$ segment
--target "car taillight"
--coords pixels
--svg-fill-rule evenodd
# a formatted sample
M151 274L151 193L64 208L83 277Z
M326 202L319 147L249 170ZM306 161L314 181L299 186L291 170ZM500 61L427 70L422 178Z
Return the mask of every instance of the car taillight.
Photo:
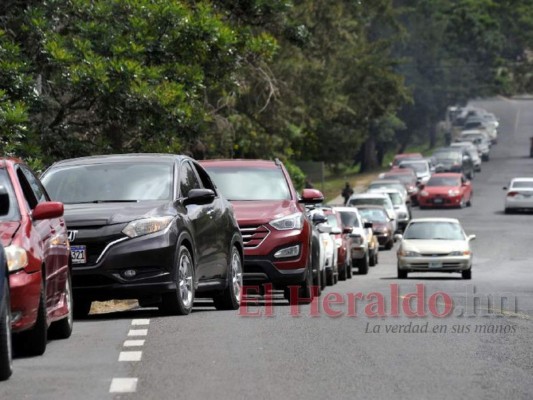
M507 194L508 197L514 197L514 196L519 194L519 192L513 191L509 192Z

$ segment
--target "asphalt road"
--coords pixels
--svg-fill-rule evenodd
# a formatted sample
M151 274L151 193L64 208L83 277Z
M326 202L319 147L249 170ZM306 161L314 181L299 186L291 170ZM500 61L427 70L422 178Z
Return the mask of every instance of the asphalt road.
M468 234L475 234L473 280L461 280L460 275L412 274L404 281L396 280L396 251L381 251L379 265L371 269L367 276L360 276L327 289L317 305L299 307L299 315L276 296L270 317L263 315L269 311L262 302L237 312L217 312L207 303L198 302L192 314L186 317L161 317L155 310L141 309L96 316L84 321L76 321L73 336L68 340L51 342L44 356L14 360L14 376L8 382L0 383L0 399L207 399L360 399L429 399L461 398L466 399L533 399L533 252L533 214L503 215L503 186L514 176L533 176L533 159L529 158L529 137L533 135L533 100L497 100L476 102L481 106L494 112L501 120L499 144L492 149L491 159L475 177L473 206L462 210L414 210L415 216L444 216L460 218ZM416 291L417 285L425 291L425 306L417 317L407 317L400 305L399 317L391 316L392 297L403 303L407 294ZM356 311L347 305L350 294L362 293ZM387 308L379 310L376 304L381 296ZM243 311L258 312L263 316L243 316ZM435 317L442 312L451 307L451 316ZM340 301L328 309L324 299ZM508 302L500 308L500 298L507 298ZM380 311L384 317L367 317ZM390 295L396 286L400 295ZM472 306L475 295L479 304Z

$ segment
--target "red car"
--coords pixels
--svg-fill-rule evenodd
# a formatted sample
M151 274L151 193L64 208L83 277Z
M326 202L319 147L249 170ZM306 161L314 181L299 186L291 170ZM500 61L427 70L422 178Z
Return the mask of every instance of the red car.
M0 238L5 250L8 267L11 298L12 330L14 334L14 345L17 352L26 355L41 355L45 352L48 336L55 338L66 338L71 335L73 323L73 301L69 262L70 249L66 227L63 218L63 203L51 202L47 193L34 173L20 160L8 158L0 159Z
M336 247L337 247L337 252L338 274L339 280L351 279L353 275L351 254L349 252L351 245L349 235L352 231L351 226L349 229L343 225L340 213L330 208L323 208L323 212L326 216L328 220L328 224L334 229L339 229L333 235Z
M394 169L384 173L380 174L380 179L394 179L400 181L405 187L413 205L416 205L418 201L418 197L419 189L417 182L417 178L416 174L413 169L407 168L401 169Z
M437 207L458 207L462 208L471 205L473 193L471 182L465 178L463 174L459 173L437 173L432 175L428 182L421 189L419 193L418 198L420 208Z
M280 161L252 160L207 160L199 162L207 171L220 191L232 204L242 234L244 247L244 256L243 278L245 283L261 284L266 283L272 284L273 288L284 290L285 298L290 302L310 302L314 296L313 283L318 283L319 270L313 269L311 256L312 222L308 219L304 205L323 202L323 196L320 191L313 189L304 189L300 199L286 169ZM291 286L299 288L298 296L291 295Z
M420 153L402 153L400 154L396 154L392 162L389 166L393 168L399 166L399 165L402 161L423 159L423 155Z

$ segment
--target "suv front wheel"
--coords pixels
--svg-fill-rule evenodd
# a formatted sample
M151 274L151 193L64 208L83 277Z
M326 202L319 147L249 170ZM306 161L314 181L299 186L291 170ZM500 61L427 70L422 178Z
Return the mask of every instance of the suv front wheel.
M160 310L167 315L187 315L191 312L194 300L195 293L194 284L194 265L192 257L186 246L180 245L176 260L176 264L173 271L176 288L173 292L164 293L160 307Z
M215 296L213 298L214 305L217 310L237 310L240 306L243 282L242 269L242 262L240 254L237 248L233 245L230 257L228 272L228 286L222 293Z

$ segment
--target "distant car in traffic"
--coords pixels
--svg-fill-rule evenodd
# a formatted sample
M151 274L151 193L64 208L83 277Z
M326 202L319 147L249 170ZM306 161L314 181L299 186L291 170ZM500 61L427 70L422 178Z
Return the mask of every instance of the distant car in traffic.
M466 150L462 148L444 147L435 150L432 156L434 158L436 167L436 172L450 172L463 173L469 180L473 179L475 170L472 158L470 156Z
M331 232L334 238L337 251L338 275L339 280L343 281L347 279L351 279L353 275L352 264L352 259L350 254L351 244L351 237L349 236L352 232L352 227L345 226L339 212L334 208L323 207L322 210L328 219L328 223L332 228Z
M163 313L171 315L185 315L190 313L196 297L212 297L216 309L231 310L239 308L241 302L243 245L241 235L230 204L217 190L206 171L195 161L188 157L168 154L126 154L88 157L66 160L54 164L43 174L43 182L52 197L65 203L65 215L71 240L71 252L76 314L80 317L88 315L92 302L116 299L138 299L140 306L157 306Z
M461 208L472 205L473 191L471 183L461 173L438 173L433 175L419 193L418 201L420 209L434 207L457 207Z
M387 211L383 206L375 205L359 205L357 207L358 211L363 219L372 223L372 230L378 241L379 245L384 247L385 249L390 250L394 244L394 227Z
M419 189L416 174L413 170L409 168L403 169L397 169L391 170L387 172L379 174L379 179L388 180L398 180L404 185L411 200L412 205L417 205L417 197Z
M358 207L365 205L376 205L381 206L385 209L393 227L393 231L394 233L397 229L396 213L393 205L388 195L381 193L359 193L351 196L349 200L347 205L350 206Z
M490 161L490 152L491 144L490 140L487 135L484 131L474 130L470 130L468 131L463 131L459 137L455 140L459 142L464 142L468 141L475 145L478 151L478 155L481 157L482 161Z
M412 160L423 159L423 155L420 153L399 153L394 156L393 161L388 165L391 167L395 167L399 165L401 161Z
M472 160L474 167L475 172L481 172L481 167L482 161L477 148L472 142L466 141L457 141L455 142L450 144L450 147L465 148L468 153L472 159Z
M65 222L63 218L64 207L62 203L51 201L48 194L32 170L19 159L0 159L0 238L5 250L9 273L13 342L16 352L23 355L41 355L45 352L49 338L62 339L70 337L73 326L73 300L72 293L69 244Z
M411 213L409 208L407 204L401 194L397 189L387 188L378 188L367 191L370 193L383 193L389 196L393 205L396 216L397 227L397 231L403 231L411 218Z
M368 274L368 266L375 266L378 261L379 242L373 234L371 222L365 222L361 217L356 207L335 207L335 209L341 216L344 225L352 228L351 237L350 256L352 260L352 265L358 268L358 274Z
M423 185L430 177L433 171L428 160L423 159L421 160L411 160L401 161L398 166L399 170L400 169L408 168L413 169L417 177L417 181Z
M506 190L505 203L505 213L509 213L520 210L524 210L533 211L533 178L529 177L518 177L513 179L512 179L508 186L504 186L503 189Z
M409 272L461 272L463 279L472 279L472 250L469 243L477 236L473 235L467 236L458 220L451 218L420 218L411 220L403 235L396 235L400 242L397 254L397 271L399 280L407 278Z

